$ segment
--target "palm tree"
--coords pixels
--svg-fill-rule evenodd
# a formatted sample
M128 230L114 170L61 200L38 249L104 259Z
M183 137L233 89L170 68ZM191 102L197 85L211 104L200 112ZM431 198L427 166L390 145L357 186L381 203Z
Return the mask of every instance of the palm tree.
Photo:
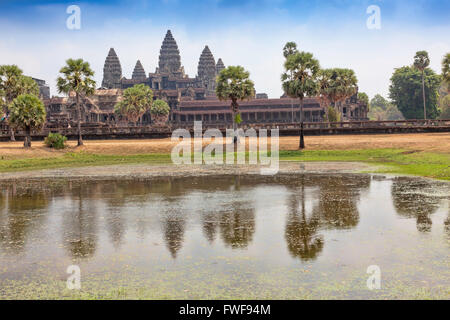
M5 116L9 114L9 107L13 100L22 94L33 94L37 96L39 95L39 88L36 82L31 78L23 75L23 71L19 67L15 65L2 65L0 68L0 103L4 112ZM14 129L11 126L11 141L15 141Z
M447 53L444 57L442 61L442 74L443 78L447 85L447 91L449 91L450 89L450 53Z
M425 88L424 73L425 69L429 66L430 62L430 60L427 52L425 51L418 51L415 56L414 59L414 67L420 71L421 71L422 75L422 92L423 96L424 116L425 121L426 119L426 109L425 92Z
M241 121L241 117L240 117L238 100L242 100L249 99L255 96L254 82L249 79L250 74L241 66L229 66L221 71L217 78L216 94L219 100L231 100L231 108L233 119L233 127L234 135L233 140L234 144L238 144L238 138L236 134L237 126Z
M78 146L82 146L83 144L81 128L81 105L80 100L81 96L86 97L94 94L96 84L93 79L94 73L91 69L89 63L84 61L83 59L68 59L66 62L66 66L60 69L61 76L57 78L57 84L58 92L70 95L71 92L75 92L76 98L76 105L78 116Z
M312 53L305 52L298 52L288 55L284 64L285 72L281 75L282 86L285 93L292 98L300 98L300 137L299 148L301 149L305 148L303 128L303 100L305 96L313 96L318 92L317 87L316 78L320 69L318 60L314 59Z
M123 99L115 105L114 109L116 113L126 116L129 121L136 123L146 112L150 110L153 100L153 92L149 87L144 84L139 84L132 87L125 89L123 93Z
M319 101L322 107L324 107L325 111L325 117L326 121L330 122L329 117L329 112L330 98L328 90L329 90L331 75L332 77L332 70L330 69L321 69L318 74L317 79L318 91L318 95Z
M45 107L41 100L34 95L30 94L23 94L14 99L10 106L10 115L9 122L12 127L16 128L20 128L25 130L26 134L24 142L24 147L27 148L31 147L31 130L42 127L45 122L46 118L46 112Z
M337 109L340 114L342 114L341 106L341 102L356 94L357 90L357 79L355 74L353 70L349 69L338 68L334 68L327 71L328 75L328 83L324 92L324 93L332 103L335 109Z
M286 59L289 55L291 55L298 52L297 45L295 42L287 42L283 49L283 55Z
M150 110L151 116L152 116L152 120L156 123L160 123L167 122L168 116L170 112L170 108L168 104L163 100L158 99L154 101Z

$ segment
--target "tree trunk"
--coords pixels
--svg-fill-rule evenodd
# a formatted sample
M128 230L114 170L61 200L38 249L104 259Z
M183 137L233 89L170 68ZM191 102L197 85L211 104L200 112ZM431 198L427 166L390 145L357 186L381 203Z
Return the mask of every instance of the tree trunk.
M26 135L25 133L24 146L26 148L30 148L31 146L31 128L30 126L26 126L25 131Z
M304 149L305 147L304 138L304 134L303 117L303 98L300 98L300 127L299 138L300 136L299 143L299 149Z
M15 132L13 128L10 128L10 140L12 141L16 141L15 136Z
M238 137L237 132L238 127L236 121L236 117L238 113L238 105L237 101L233 100L232 101L232 106L231 104L232 112L233 130L233 142L236 147L239 141Z
M80 94L76 93L76 101L78 117L78 121L77 125L78 129L78 146L82 146L83 144L81 129L81 109L79 95Z
M428 119L427 118L426 113L426 108L425 95L424 78L424 71L422 71L422 88L423 98L424 114L424 120Z

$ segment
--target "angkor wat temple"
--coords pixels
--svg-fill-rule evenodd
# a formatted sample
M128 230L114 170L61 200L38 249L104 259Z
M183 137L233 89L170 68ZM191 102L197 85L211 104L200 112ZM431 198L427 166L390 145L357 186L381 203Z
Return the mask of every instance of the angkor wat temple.
M218 122L231 122L231 113L228 101L219 101L215 95L216 77L225 66L221 58L216 61L208 46L203 49L199 59L197 74L194 79L185 74L177 44L170 30L168 30L161 46L158 65L154 73L146 73L140 61L137 61L130 79L123 76L120 60L113 48L110 49L104 64L102 85L92 97L84 99L85 107L82 117L87 123L97 123L114 124L120 121L114 113L114 106L120 98L122 90L138 84L145 84L153 90L155 99L164 99L171 107L170 120L175 123L185 123L200 120L211 123ZM259 93L252 100L240 102L240 109L244 123L278 122L296 122L300 119L299 103L298 99L292 99L284 96L277 99L268 99L267 94ZM73 97L63 98L56 97L46 100L49 122L58 125L76 119ZM367 106L359 101L356 95L346 101L342 108L343 120L367 120ZM308 122L317 122L322 121L325 114L325 109L316 98L306 98L304 102L304 120ZM142 119L142 124L151 124L151 117L148 112Z

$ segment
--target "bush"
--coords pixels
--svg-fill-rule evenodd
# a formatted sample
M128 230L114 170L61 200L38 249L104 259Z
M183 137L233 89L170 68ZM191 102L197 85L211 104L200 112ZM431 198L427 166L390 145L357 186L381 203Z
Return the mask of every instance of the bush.
M46 137L44 142L47 147L58 149L63 149L66 147L65 142L67 141L67 137L64 136L58 133L49 133L48 137Z

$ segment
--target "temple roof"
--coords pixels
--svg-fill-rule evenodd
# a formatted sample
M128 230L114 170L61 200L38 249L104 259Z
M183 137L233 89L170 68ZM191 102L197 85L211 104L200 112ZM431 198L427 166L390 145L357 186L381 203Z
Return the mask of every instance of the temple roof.
M181 68L181 59L179 50L176 42L172 35L171 31L168 30L164 39L160 50L159 63L159 72L164 73L162 72L167 72L171 73L175 72L179 72Z
M216 65L215 60L208 46L205 46L204 50L202 52L199 60L198 69L198 74L199 78L204 79L213 79L215 78L216 70Z
M136 64L132 75L132 79L135 80L145 80L146 76L145 70L144 69L139 59Z
M225 69L225 66L221 58L219 58L216 65L216 73L219 74L221 70Z
M108 55L105 60L103 72L103 78L102 87L109 88L113 88L114 82L119 82L122 77L122 70L121 66L120 61L114 49L115 48L110 48Z

